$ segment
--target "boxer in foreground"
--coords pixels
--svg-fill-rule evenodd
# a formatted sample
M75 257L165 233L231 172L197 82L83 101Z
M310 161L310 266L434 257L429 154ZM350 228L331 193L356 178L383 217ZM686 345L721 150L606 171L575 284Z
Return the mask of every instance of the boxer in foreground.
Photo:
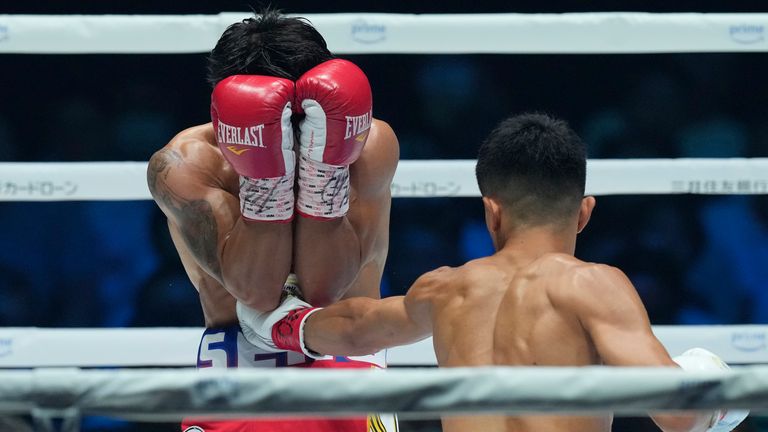
M168 219L170 233L188 276L199 293L207 329L201 340L198 367L339 367L333 358L315 360L290 352L272 353L257 349L244 341L238 326L236 306L269 311L278 306L284 286L301 282L306 299L323 306L344 298L358 296L380 298L379 286L387 254L391 182L399 156L398 142L391 128L384 122L372 118L371 90L365 74L351 62L333 58L320 34L306 21L269 11L234 24L225 31L208 58L208 78L212 86L211 122L184 130L150 158L147 176L151 194ZM371 421L388 422L379 417L346 421L308 420L240 423L190 424L188 430L223 431L368 431ZM342 367L385 367L383 353L343 362Z
M522 366L677 366L652 332L645 308L628 278L619 270L610 266L584 262L574 257L577 234L586 226L596 202L592 196L585 197L586 153L584 144L564 122L536 114L513 117L502 122L480 147L476 170L485 211L485 220L496 250L492 256L474 260L456 268L444 267L421 276L404 296L380 300L350 299L326 308L314 308L294 297L288 297L274 313L254 313L245 321L256 324L244 331L249 339L267 349L289 349L308 353L347 355L374 352L386 347L415 342L432 334L438 363L442 367L499 365ZM444 431L525 432L557 431L578 432L610 431L613 417L608 414L600 416L449 417L443 419ZM732 430L747 413L720 411L685 415L653 415L653 419L665 432ZM715 355L696 348L676 359L684 369L727 367Z

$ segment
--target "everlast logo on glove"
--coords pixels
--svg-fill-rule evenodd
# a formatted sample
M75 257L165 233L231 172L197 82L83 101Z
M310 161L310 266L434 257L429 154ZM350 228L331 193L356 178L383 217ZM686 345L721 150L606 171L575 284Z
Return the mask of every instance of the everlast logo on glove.
M219 120L218 125L217 138L219 143L228 144L234 144L265 148L266 147L263 143L262 131L264 128L264 124L248 127L240 127L228 125Z
M359 116L345 116L346 124L345 136L344 138L345 140L350 138L361 134L371 128L372 115L372 111L369 112Z

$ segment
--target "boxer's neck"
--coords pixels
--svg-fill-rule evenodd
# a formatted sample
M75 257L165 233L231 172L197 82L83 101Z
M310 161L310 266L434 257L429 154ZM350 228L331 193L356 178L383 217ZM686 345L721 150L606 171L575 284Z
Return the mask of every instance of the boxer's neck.
M554 253L559 253L571 255L575 254L576 234L575 230L549 225L543 225L509 230L503 230L497 233L494 243L497 249L497 253L514 255L524 259L528 258L535 259L545 254Z

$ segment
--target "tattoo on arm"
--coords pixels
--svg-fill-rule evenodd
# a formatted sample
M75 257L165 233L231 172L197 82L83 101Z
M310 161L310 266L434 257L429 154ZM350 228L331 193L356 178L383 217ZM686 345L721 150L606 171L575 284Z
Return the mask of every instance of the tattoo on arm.
M190 200L180 197L166 182L172 169L180 169L182 162L182 157L177 151L170 149L161 149L150 160L147 173L148 185L152 195L160 207L165 210L168 216L172 216L178 227L187 246L200 265L215 278L222 279L218 253L218 227L212 206L209 202L203 199Z

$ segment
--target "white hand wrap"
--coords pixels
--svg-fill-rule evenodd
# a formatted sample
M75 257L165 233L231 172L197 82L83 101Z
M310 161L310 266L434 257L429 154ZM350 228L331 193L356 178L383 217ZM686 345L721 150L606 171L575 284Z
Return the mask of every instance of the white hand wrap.
M305 216L323 219L329 219L342 217L347 214L349 207L350 181L350 172L348 166L335 166L315 161L301 154L299 165L298 194L296 205L299 212Z
M269 312L262 312L247 306L238 301L236 305L236 310L240 326L243 334L248 342L257 347L269 352L285 351L276 346L272 338L272 327L280 320L287 316L290 311L305 307L312 307L309 304L292 295L287 295L277 308Z
M292 220L294 212L294 172L292 171L282 177L274 178L251 178L240 175L239 192L241 214L247 219L259 221L280 221L287 222Z
M684 370L689 371L726 370L730 368L719 356L703 348L693 348L672 359ZM714 411L712 420L707 431L710 432L729 432L738 426L749 414L749 410L727 410L723 409Z
M262 312L237 302L237 318L240 323L240 328L246 340L254 346L268 352L293 351L301 350L306 356L317 360L325 357L308 349L304 343L304 325L308 317L323 308L312 308L309 303L288 294L274 311ZM274 325L290 314L298 309L307 309L311 309L306 312L298 323L298 341L281 349L272 338Z

